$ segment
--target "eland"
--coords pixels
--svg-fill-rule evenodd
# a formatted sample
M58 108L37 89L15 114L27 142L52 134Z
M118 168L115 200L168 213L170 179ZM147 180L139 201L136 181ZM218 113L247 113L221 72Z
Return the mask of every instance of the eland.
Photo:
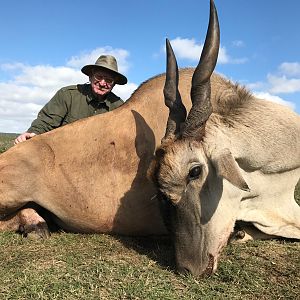
M210 22L204 49L197 69L183 69L178 72L175 57L169 43L167 43L168 63L167 74L155 76L142 84L124 105L108 113L87 118L35 137L11 148L0 156L0 230L20 231L24 234L45 237L49 236L49 223L70 232L91 233L111 233L131 235L155 235L170 233L173 238L178 270L196 275L213 272L216 268L220 252L227 242L237 221L243 221L253 225L268 236L278 236L300 239L300 209L293 198L294 188L300 176L300 117L287 108L277 104L257 99L242 87L212 73L216 63L219 46L219 29L216 10L211 0Z
M170 232L174 244L177 268L181 273L191 273L195 275L210 274L216 270L220 253L230 239L237 221L253 225L244 227L244 234L239 235L243 241L257 237L257 230L262 238L281 237L300 239L300 208L294 200L294 190L300 176L300 117L288 108L268 101L258 99L244 88L213 73L217 60L220 40L218 17L213 1L211 1L210 20L206 39L199 63L192 77L191 97L192 107L187 115L185 107L182 102L178 85L179 77L176 59L169 42L167 40L167 68L166 81L164 89L165 103L169 110L166 132L160 147L156 152L156 160L152 168L152 176L158 188L158 196L164 221Z

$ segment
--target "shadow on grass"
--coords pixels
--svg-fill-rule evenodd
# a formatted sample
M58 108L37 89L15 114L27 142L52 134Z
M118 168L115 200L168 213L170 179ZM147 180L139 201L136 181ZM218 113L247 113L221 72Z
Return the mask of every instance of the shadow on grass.
M154 236L136 237L132 237L120 236L114 235L113 237L117 240L121 242L127 249L132 249L138 253L138 254L147 256L150 259L154 261L161 267L169 270L173 272L176 272L175 258L174 254L174 250L169 236Z

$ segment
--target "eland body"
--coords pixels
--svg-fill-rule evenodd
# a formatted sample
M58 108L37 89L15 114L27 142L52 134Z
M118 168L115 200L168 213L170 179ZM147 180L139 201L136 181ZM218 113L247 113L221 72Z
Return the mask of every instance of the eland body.
M168 67L166 75L157 76L143 83L125 104L112 112L88 118L35 137L10 149L0 156L0 230L20 230L27 234L35 232L43 236L48 234L47 224L40 214L45 210L50 213L52 221L64 230L87 233L95 232L134 235L165 234L168 229L173 237L178 270L196 275L213 272L216 268L219 255L233 230L235 222L239 220L251 223L266 235L300 238L300 209L293 197L294 189L300 175L300 117L288 108L256 98L244 89L217 75L212 75L217 58L219 46L219 32L216 11L211 0L211 15L207 38L200 62L196 70L184 69L178 72L175 57L168 43ZM157 147L156 158L152 164L154 183L148 178L147 173Z

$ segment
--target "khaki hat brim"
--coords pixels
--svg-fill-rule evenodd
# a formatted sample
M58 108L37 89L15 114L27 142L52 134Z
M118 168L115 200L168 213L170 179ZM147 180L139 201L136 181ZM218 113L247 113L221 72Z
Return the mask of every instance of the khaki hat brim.
M123 75L120 73L113 70L112 69L97 65L93 64L94 65L87 65L85 66L81 69L82 73L88 76L90 76L91 75L93 70L97 69L102 70L107 70L112 73L116 75L116 78L115 83L121 85L123 85L127 83L127 78Z

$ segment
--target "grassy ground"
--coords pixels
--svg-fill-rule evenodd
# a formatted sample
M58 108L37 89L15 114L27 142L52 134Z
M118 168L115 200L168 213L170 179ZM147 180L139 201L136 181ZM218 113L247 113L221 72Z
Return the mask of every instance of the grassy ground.
M2 250L0 256L0 270L1 274L0 293L0 299L188 299L299 299L300 277L299 272L300 262L299 258L300 244L295 242L274 241L252 242L242 245L232 245L228 246L222 256L218 272L210 278L199 279L191 277L183 277L175 274L172 269L171 250L168 240L153 238L135 239L115 237L103 235L79 235L62 233L52 235L50 239L42 241L32 241L13 234L2 234L0 236L0 242Z
M56 233L46 240L33 241L22 237L16 234L0 233L0 240L0 299L122 299L188 299L300 299L300 242L278 240L253 242L245 244L236 244L227 246L222 256L217 273L210 278L202 278L184 277L176 274L173 269L172 252L168 238L130 238L102 235L87 235L60 233ZM296 190L296 197L300 202L300 184ZM6 135L4 141L6 149L11 144ZM0 135L0 150L2 137Z
M5 151L9 148L13 146L13 141L17 135L18 134L14 134L0 133L0 153L4 152Z

